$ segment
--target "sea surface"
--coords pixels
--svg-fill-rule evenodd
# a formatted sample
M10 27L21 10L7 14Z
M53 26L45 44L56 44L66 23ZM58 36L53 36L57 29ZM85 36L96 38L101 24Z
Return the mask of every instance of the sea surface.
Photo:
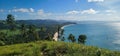
M85 45L92 46L94 46L107 49L120 51L120 22L80 22L77 24L66 26L64 28L65 32L64 30L64 36L66 40L64 41L68 42L67 37L68 39L69 34L73 33L72 34L76 37L77 40L78 38L78 36L82 34L83 34L87 35L87 39Z

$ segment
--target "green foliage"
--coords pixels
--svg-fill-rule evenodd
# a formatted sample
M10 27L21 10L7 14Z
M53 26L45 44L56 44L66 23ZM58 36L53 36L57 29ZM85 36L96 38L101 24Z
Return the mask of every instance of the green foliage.
M9 24L14 24L14 20L15 20L14 16L12 14L8 14L7 17L6 21L8 25Z
M60 36L61 26L59 25L57 26L58 38L60 38Z
M76 42L75 36L72 34L70 34L68 38L69 41Z
M46 28L44 27L40 27L40 31L41 31L45 32L46 30Z
M62 56L67 53L68 50L66 49L68 49L66 45L66 44L63 43L63 44L56 45L54 48L55 52L57 56Z
M64 33L64 30L62 29L61 28L62 25L57 26L59 25L58 24L49 26L48 25L44 27L39 28L38 26L38 28L34 25L30 24L30 25L21 24L16 24L15 20L14 16L10 14L8 14L6 21L7 25L9 25L10 30L6 29L4 29L0 30L0 56L79 56L77 55L82 56L119 56L120 54L120 52L115 51L111 51L102 49L99 50L98 48L89 46L79 45L75 43L69 43L59 42L55 42L51 41L53 36L54 32L58 31L59 37L58 35L59 39ZM80 35L78 39L78 43L79 42L84 44L87 37L85 36L87 35ZM71 42L76 42L75 35L74 37L71 33L68 38ZM51 40L49 41L37 41L39 40ZM63 36L62 41L64 41L65 40ZM18 43L24 43L22 44L16 44ZM10 44L14 44L15 45L10 45ZM16 27L16 25L17 25L18 28L17 28ZM11 31L12 30L14 30L15 31ZM30 42L32 43L27 43ZM5 45L7 46L2 46ZM2 22L1 24L3 24ZM15 29L16 28L16 29L16 30L13 29ZM32 42L33 41L35 42Z
M23 34L24 33L25 33L27 29L25 24L21 24L21 28L20 28Z
M2 46L6 44L2 41L0 41L0 46Z
M86 41L87 37L86 35L80 35L78 39L78 42L84 44L85 44L85 39Z
M96 53L97 56L101 56L101 50L99 48Z
M9 55L16 56L14 55L19 56L119 56L120 54L120 52L118 51L112 51L104 49L100 49L96 47L91 46L87 46L74 43L57 42L49 41L39 41L35 42L27 43L19 44L4 46L0 46L0 56L11 56Z
M61 41L65 41L65 37L62 37Z
M15 19L13 15L12 14L8 14L7 17L6 22L9 26L11 31L12 30L15 30Z

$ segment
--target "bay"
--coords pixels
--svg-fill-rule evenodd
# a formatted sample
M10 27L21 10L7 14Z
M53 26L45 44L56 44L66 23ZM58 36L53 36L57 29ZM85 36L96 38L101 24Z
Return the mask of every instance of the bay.
M65 33L64 31L64 36L66 40L64 41L69 42L67 39L69 35L69 34L73 34L76 38L77 41L79 35L83 34L87 35L87 39L85 45L92 46L96 46L102 48L113 50L117 50L120 51L120 22L101 22L103 23L93 22L92 23L90 22L91 23L87 22L88 23L84 22L85 23L81 22L83 23L79 23L77 24L71 25L64 27Z

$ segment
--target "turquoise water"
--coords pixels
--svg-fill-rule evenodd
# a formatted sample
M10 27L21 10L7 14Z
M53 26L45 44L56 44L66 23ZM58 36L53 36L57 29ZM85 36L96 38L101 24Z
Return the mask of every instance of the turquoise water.
M105 23L81 23L65 27L64 28L65 32L64 33L64 37L66 38L66 42L68 42L68 40L67 39L69 34L72 33L76 38L77 39L80 34L86 34L87 36L87 40L85 44L91 46L96 46L102 48L104 48L112 50L116 50L120 51L120 22L113 22L109 23L107 22Z

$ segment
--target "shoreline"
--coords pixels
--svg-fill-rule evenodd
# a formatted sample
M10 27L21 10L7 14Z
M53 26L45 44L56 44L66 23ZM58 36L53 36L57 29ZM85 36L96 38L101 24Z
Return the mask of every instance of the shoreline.
M60 28L63 29L64 29L64 28L72 25L76 25L74 24L67 24L69 25L65 25Z
M53 39L54 41L58 41L58 32L57 30L54 34ZM76 25L74 24L67 24L69 25L65 25L60 28L63 29L64 29L64 28L72 25Z

